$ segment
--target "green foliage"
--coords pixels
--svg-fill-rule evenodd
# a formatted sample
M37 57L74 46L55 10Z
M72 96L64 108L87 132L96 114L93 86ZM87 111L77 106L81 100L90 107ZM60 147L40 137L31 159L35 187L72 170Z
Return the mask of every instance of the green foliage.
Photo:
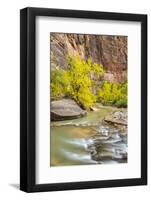
M96 101L100 102L104 105L114 105L118 107L127 107L127 82L122 84L106 82L104 82L99 90L95 84L95 81L100 79L100 78L103 74L104 73L103 66L95 63L93 63L91 59L89 59L87 61L80 59L77 55L72 58L68 55L67 56L67 64L68 62L67 70L59 69L57 66L51 73L51 81L50 85L51 91L51 98L56 100L65 97L71 98L75 100L79 105L85 109L89 109ZM93 91L98 91L98 95L95 95Z
M51 95L52 99L58 99L64 96L66 92L66 86L68 83L68 79L66 71L60 69L56 69L52 71L51 74L51 81L50 85L51 91Z
M90 58L86 61L81 59L77 56L74 56L72 59L68 54L67 56L68 67L67 71L63 70L56 70L52 72L51 79L51 96L55 99L65 96L72 98L80 105L85 109L89 109L93 104L96 100L96 98L92 91L94 84L93 78L92 77L98 78L99 79L103 74L104 73L103 66L95 63L94 64Z
M118 100L115 105L118 107L127 107L127 98L123 98L123 99Z
M127 82L122 84L106 82L104 82L101 88L98 93L98 101L102 103L104 105L114 105L118 107L127 107Z

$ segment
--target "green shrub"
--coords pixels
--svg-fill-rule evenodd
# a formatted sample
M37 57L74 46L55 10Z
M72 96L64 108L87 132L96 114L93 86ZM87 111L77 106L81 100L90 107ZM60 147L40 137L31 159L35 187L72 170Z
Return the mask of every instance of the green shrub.
M50 85L51 91L51 98L55 100L60 98L64 96L66 93L66 89L67 89L66 87L68 83L68 79L66 71L59 69L56 68L55 70L52 70L51 75L51 81Z
M120 107L127 107L127 82L122 84L106 82L104 82L101 88L98 93L98 101L102 103L104 105L114 105Z
M127 98L123 99L121 99L116 102L115 105L118 107L127 107Z

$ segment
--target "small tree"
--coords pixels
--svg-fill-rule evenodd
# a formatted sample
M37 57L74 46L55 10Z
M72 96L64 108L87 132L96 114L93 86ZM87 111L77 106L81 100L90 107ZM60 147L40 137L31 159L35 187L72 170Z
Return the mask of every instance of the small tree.
M93 77L98 78L104 74L103 66L95 63L94 64L90 58L86 61L79 58L79 56L69 57L71 56L67 55L67 61L68 65L67 67L67 71L63 70L56 70L58 71L52 73L51 84L51 91L52 95L56 98L58 98L61 96L67 96L74 99L79 105L86 109L89 109L93 104L96 100L96 96L93 94L92 89L95 85L95 81L91 78L93 74Z
M67 55L68 67L68 75L69 79L68 92L69 96L73 98L76 102L86 109L89 109L93 104L96 100L96 96L92 93L92 88L94 84L94 82L91 78L91 74L93 74L96 78L96 76L100 76L104 73L103 66L100 65L95 63L92 63L92 60L89 58L86 62L85 60L81 60L78 56L74 56L72 59L69 55Z

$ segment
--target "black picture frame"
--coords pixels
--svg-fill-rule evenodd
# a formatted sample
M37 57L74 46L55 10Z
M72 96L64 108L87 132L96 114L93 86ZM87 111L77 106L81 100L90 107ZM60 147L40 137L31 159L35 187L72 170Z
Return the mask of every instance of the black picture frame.
M147 15L139 14L114 13L108 12L100 12L77 10L50 9L46 8L35 8L29 7L27 8L21 9L20 14L20 190L27 192L40 192L49 191L81 189L115 187L127 186L140 185L147 185ZM108 180L77 182L64 183L42 184L36 184L35 180L36 178L36 169L35 156L36 152L35 148L36 142L35 144L36 131L35 127L36 123L35 118L35 113L36 109L35 107L36 97L35 92L36 84L36 78L35 71L36 73L35 56L35 20L37 16L46 16L63 17L74 18L95 19L124 21L137 22L141 22L141 156L141 178L124 179L112 180Z

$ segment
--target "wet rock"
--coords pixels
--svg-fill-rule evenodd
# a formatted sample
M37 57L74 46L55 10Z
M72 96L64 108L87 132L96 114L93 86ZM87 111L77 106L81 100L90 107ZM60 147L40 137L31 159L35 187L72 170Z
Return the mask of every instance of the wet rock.
M87 150L90 154L93 161L94 160L102 164L107 161L115 161L118 163L122 163L127 161L127 136L124 136L120 134L120 130L110 126L99 126L98 128L92 129L98 132L94 135L91 138L91 143L90 141L87 145Z
M108 136L109 134L109 127L100 126L99 129L99 131L97 131L103 135L101 136Z
M105 117L104 121L112 124L124 126L127 126L127 111L116 111L116 112L109 116Z
M64 99L60 100L51 102L51 120L54 121L66 120L78 118L86 115L87 113L86 111L79 107L75 101L70 99Z

